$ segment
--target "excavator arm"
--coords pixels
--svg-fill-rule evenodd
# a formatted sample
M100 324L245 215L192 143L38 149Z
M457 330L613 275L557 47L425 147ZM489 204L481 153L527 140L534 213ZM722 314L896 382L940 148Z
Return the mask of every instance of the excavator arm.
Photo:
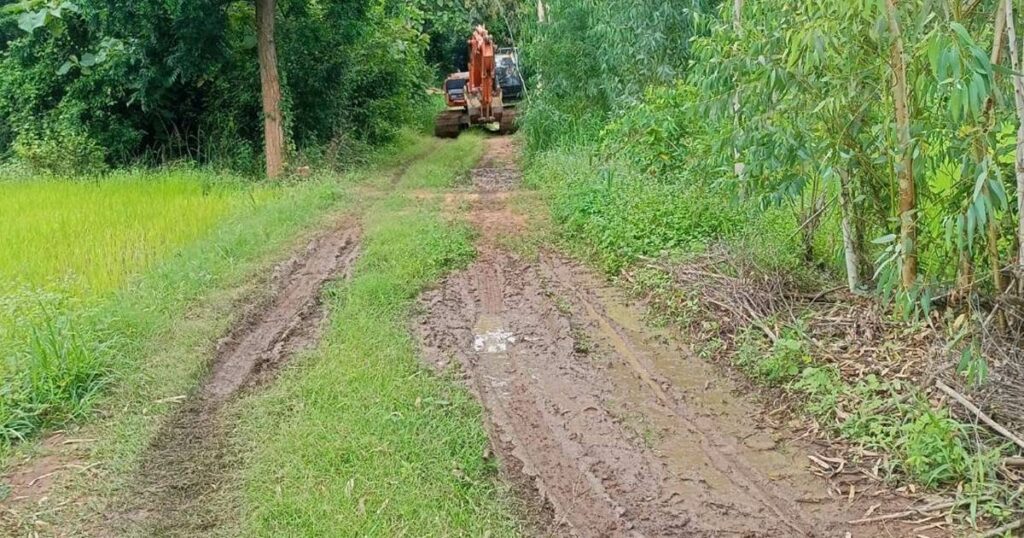
M495 80L495 49L493 41L484 26L477 26L469 42L470 56L468 92L478 99L479 105L479 116L474 123L481 122L495 121L493 114L493 107L496 87ZM500 87L497 92L500 94Z
M457 137L461 130L470 126L497 123L499 132L504 134L514 131L515 110L504 103L502 87L497 80L496 47L493 39L484 26L476 26L468 42L470 60L467 72L455 73L449 76L445 83L444 90L448 108L438 116L435 126L435 134L440 137L451 138Z

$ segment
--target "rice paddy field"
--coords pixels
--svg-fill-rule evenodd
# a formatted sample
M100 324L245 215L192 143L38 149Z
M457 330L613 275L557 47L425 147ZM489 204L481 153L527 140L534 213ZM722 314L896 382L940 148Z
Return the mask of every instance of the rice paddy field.
M121 346L104 327L114 322L118 314L105 306L136 281L200 243L226 225L262 209L284 195L287 189L255 185L238 179L197 170L172 170L153 172L125 172L98 180L0 180L0 293L0 449L44 427L56 426L85 412L109 378L108 374Z
M127 174L98 181L65 181L59 180L0 182L0 213L3 219L0 235L0 281L19 286L65 290L77 296L91 296L115 289L127 279L175 250L201 237L226 216L240 209L257 204L268 195L266 191L242 187L241 183L195 171Z

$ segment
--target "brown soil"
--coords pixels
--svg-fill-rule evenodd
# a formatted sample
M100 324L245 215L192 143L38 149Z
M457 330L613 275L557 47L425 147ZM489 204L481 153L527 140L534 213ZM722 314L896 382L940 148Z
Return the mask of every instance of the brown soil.
M140 464L137 483L110 524L108 535L185 536L204 535L218 528L225 518L222 488L231 478L233 453L229 444L230 418L224 407L241 390L258 385L270 378L279 367L297 352L310 347L318 341L325 316L320 300L321 292L328 281L340 277L349 277L358 253L359 231L353 222L345 220L311 242L307 249L279 267L275 275L275 292L271 300L257 308L220 345L209 376L197 393L184 403L181 409L169 418L151 443Z
M506 204L520 177L515 167L515 149L506 138L490 138L485 159L473 175L476 194L462 200L469 205L469 220L480 230L479 260L421 299L426 314L417 327L426 356L439 369L456 360L487 412L490 438L507 474L543 518L540 532L558 535L590 536L902 536L905 530L880 523L860 527L848 523L869 512L881 514L897 510L882 492L875 490L833 495L834 486L810 473L809 447L786 439L788 433L769 428L760 418L761 410L725 375L661 333L644 327L642 315L601 279L579 265L556 254L544 253L531 262L500 248L499 238L520 233L527 223Z
M32 505L38 503L46 498L56 480L64 474L90 472L91 466L83 464L83 459L80 450L95 440L91 439L69 438L65 432L55 432L40 443L39 449L20 464L15 464L9 474L4 479L8 491L0 491L0 531L4 528L3 524L8 514L16 517L16 510L30 510Z

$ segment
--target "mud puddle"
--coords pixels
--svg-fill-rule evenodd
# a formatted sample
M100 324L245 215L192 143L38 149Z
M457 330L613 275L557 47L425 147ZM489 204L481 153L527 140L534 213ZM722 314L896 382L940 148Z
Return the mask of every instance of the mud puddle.
M230 336L221 341L208 377L196 394L189 398L177 412L170 416L152 441L140 465L136 484L116 515L109 522L108 535L173 536L201 536L214 531L222 524L231 500L223 497L222 489L230 480L234 462L228 434L232 425L224 407L237 394L267 381L295 353L313 346L319 339L326 315L320 301L323 288L331 280L349 277L358 254L359 230L352 220L344 220L313 240L306 249L278 267L272 280L273 291L269 300L252 308Z
M490 438L507 474L543 517L541 533L577 536L902 536L900 529L879 524L858 527L848 523L869 511L886 512L890 503L875 490L835 496L833 487L809 472L807 448L764 425L754 404L737 395L737 385L664 335L644 327L641 314L599 278L572 261L549 252L530 262L498 247L500 237L519 233L526 224L506 203L519 181L514 150L506 138L491 138L486 156L473 175L475 192L469 200L469 220L480 230L478 261L420 299L425 313L417 328L427 360L440 369L456 361L487 412Z

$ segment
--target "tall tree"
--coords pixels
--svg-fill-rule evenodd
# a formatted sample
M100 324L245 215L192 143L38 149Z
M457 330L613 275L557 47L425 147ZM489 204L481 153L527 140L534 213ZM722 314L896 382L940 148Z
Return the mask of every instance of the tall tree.
M999 248L999 222L993 210L993 214L988 215L987 230L987 247L994 287L997 295L1004 293L1006 287L1003 276ZM1006 13L1004 4L1009 0L1001 0L996 7L992 49L990 53L990 62L994 67L1000 63L1002 50L1002 41L1006 23ZM994 106L994 91L986 101L984 112L984 123L981 131L986 134L992 124L992 114ZM978 144L978 152L981 159L986 159L988 155L988 148L982 144ZM983 193L988 199L993 199L989 182L985 182ZM1006 322L1005 317L1001 312L996 320L1001 329L1005 328Z
M910 289L915 284L917 277L917 260L916 197L913 164L913 152L910 123L909 96L906 59L896 0L885 0L891 43L890 47L892 76L892 88L900 159L897 168L899 179L899 209L901 225L900 238L903 251L902 282L904 289Z
M263 106L266 171L268 178L274 179L280 176L284 167L284 133L281 106L282 95L278 67L275 34L276 0L256 0L257 36Z
M1020 294L1024 294L1024 78L1021 74L1020 50L1017 40L1012 1L1003 1L1005 12L1005 21L1009 53L1014 74L1012 75L1014 90L1016 110L1019 122L1017 135L1015 167L1017 188L1018 206L1018 246L1019 244L1017 275Z

